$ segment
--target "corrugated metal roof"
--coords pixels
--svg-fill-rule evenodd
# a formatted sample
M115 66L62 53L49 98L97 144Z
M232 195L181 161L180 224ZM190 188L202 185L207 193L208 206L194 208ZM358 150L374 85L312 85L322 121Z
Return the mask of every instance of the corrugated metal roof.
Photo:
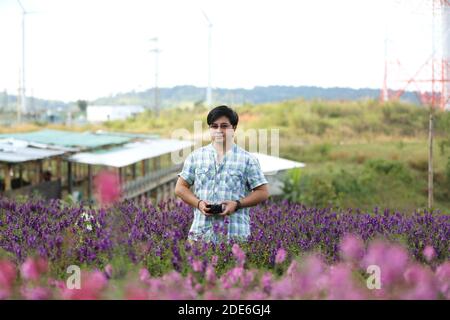
M141 105L89 105L86 107L91 108L123 108L127 109L128 108L139 108L146 109Z
M82 132L84 133L56 130L45 129L40 131L22 133L6 134L0 134L0 138L13 138L33 142L66 147L74 147L80 149L86 149L104 146L108 145L121 144L131 141L132 137L102 134L98 134L87 132Z
M149 139L153 139L158 138L161 136L157 134L147 134L135 133L115 132L99 130L97 130L94 134L101 135L118 136L132 138Z
M189 141L169 139L157 139L153 140L147 140L140 142L129 143L117 148L92 152L86 152L75 154L68 158L69 161L74 162L95 165L99 165L113 167L122 167L130 165L146 159L154 158L164 154L167 154L191 147L194 143Z
M49 158L56 156L61 155L65 153L64 151L36 148L29 145L26 141L8 140L0 140L0 162L9 163L18 163Z
M275 174L279 171L289 170L290 169L303 167L306 165L303 163L294 161L283 158L268 155L260 153L250 153L258 159L262 170L265 175Z

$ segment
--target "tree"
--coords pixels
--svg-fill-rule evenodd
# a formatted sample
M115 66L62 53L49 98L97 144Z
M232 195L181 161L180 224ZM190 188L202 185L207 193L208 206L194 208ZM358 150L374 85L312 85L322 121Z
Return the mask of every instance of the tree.
M77 105L80 111L84 112L82 113L86 112L87 106L88 104L86 100L78 100L77 103Z

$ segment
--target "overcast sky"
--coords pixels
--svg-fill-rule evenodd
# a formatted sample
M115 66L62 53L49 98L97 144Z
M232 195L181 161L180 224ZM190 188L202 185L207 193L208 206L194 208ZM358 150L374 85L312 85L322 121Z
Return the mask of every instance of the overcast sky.
M40 98L68 100L92 99L111 94L133 90L142 91L154 86L155 63L153 54L149 52L155 46L149 39L158 37L160 50L159 83L163 88L186 84L206 87L208 77L208 29L202 10L206 12L213 24L212 49L212 87L232 88L277 85L309 85L328 87L379 88L383 82L385 34L389 35L389 56L400 56L412 69L425 61L431 47L430 17L425 11L430 7L425 1L313 0L211 0L207 1L171 0L75 0L21 0L26 11L35 12L26 16L26 92ZM9 94L17 94L21 64L21 10L17 0L0 0L0 91L7 90Z

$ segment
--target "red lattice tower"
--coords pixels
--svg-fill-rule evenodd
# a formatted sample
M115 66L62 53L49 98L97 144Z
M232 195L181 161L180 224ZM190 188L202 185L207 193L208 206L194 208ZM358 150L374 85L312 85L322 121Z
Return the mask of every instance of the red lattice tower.
M430 105L433 107L438 107L443 110L450 110L450 0L428 0L421 3L416 7L423 16L430 19L430 24L423 27L430 29L430 37L429 41L417 40L417 49L427 53L421 64L405 63L405 54L401 57L389 58L386 53L383 87L380 94L380 100L384 102L390 100L397 100L408 91L413 92L417 95L419 101L424 105ZM407 6L412 2L404 0L404 5ZM386 49L388 45L388 41L386 40Z

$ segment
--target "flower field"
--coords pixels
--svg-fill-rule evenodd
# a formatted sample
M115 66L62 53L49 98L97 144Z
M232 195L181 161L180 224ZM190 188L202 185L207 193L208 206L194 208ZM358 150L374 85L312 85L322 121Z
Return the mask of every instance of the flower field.
M286 202L268 202L251 209L252 233L248 242L199 243L189 244L186 240L193 217L191 208L177 201L162 202L156 207L148 203L123 202L104 208L92 208L80 205L71 205L58 201L45 202L37 200L22 202L0 199L0 298L5 299L450 299L450 216L439 212L422 212L405 213L376 208L371 212L363 212L357 209L312 208ZM67 288L68 266L78 266L81 271L79 289ZM220 234L226 234L226 220L225 227L216 226L215 231ZM379 279L373 277L372 266L379 267Z

